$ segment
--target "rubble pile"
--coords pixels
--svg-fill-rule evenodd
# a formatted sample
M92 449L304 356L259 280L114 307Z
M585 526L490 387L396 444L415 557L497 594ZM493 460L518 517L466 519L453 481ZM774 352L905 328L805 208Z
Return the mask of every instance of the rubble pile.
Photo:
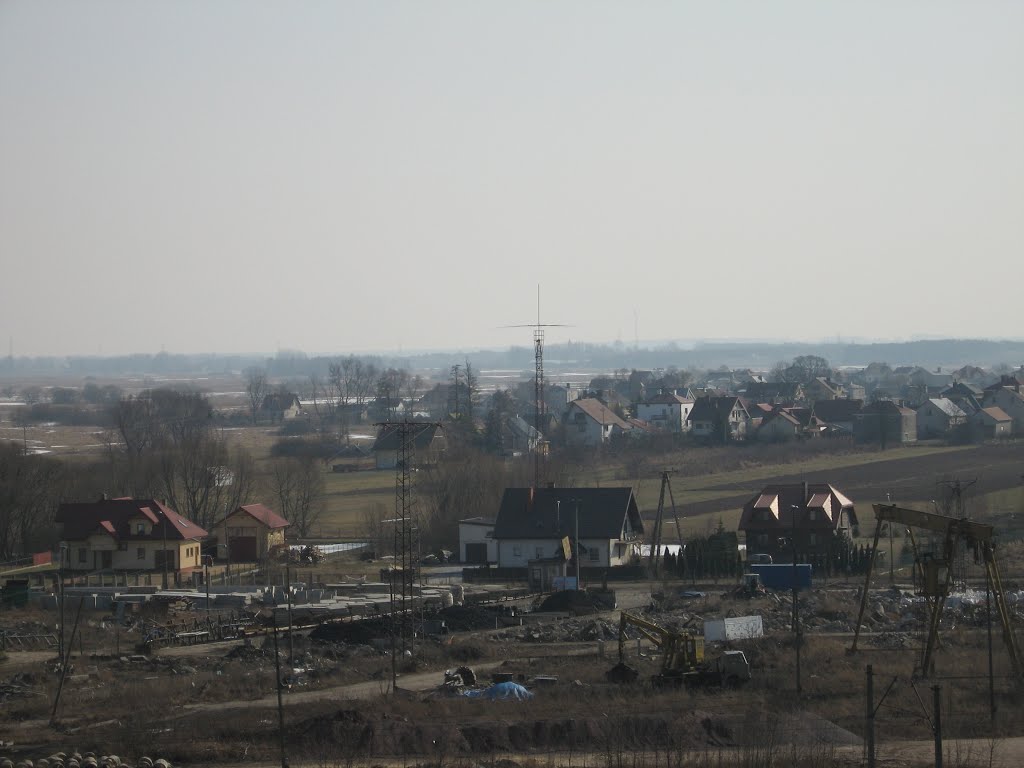
M154 759L146 756L141 757L134 763L124 762L118 755L97 755L92 752L81 753L77 751L59 752L32 760L23 758L13 758L0 755L0 768L19 768L23 766L27 768L172 768L171 762L161 758Z
M769 591L765 595L752 599L736 600L727 592L718 599L703 601L699 604L660 601L635 612L670 630L703 633L703 621L743 615L761 615L765 634L789 632L792 619L792 600L789 592ZM861 631L882 634L881 645L902 647L906 637L924 632L927 622L927 604L924 598L909 591L893 589L871 593L861 624ZM517 641L543 643L613 641L618 640L618 621L601 617L573 617L541 623L510 627L489 636L495 642ZM802 591L799 598L800 621L805 632L825 634L854 633L860 603L857 589ZM942 621L943 629L953 629L959 626L984 627L987 620L985 593L968 591L951 594L946 601ZM1011 611L1024 622L1024 597L1021 592L1007 595ZM634 639L638 636L632 628L627 628L627 637ZM993 621L997 619L993 606Z

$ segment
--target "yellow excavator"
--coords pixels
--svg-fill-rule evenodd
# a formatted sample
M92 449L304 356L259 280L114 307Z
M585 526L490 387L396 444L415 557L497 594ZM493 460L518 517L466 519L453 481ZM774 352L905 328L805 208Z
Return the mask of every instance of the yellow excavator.
M610 682L620 683L633 682L639 677L639 673L625 663L626 632L628 627L633 627L661 651L661 670L651 681L658 685L679 685L683 684L736 686L750 680L751 676L749 664L743 651L731 650L712 660L705 659L704 638L687 632L674 632L633 614L622 612L620 617L619 638L619 663L605 674Z

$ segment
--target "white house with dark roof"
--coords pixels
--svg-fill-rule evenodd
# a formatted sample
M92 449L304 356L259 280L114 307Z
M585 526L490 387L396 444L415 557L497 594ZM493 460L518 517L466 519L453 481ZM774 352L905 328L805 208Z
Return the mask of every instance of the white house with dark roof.
M510 488L505 491L494 527L498 566L504 568L526 568L531 561L562 557L564 540L575 541L578 536L582 568L603 568L627 565L638 550L644 530L643 523L632 488Z
M688 418L694 404L694 400L671 393L661 393L644 401L638 402L636 407L637 418L646 422L658 431L680 433L689 431L689 425Z

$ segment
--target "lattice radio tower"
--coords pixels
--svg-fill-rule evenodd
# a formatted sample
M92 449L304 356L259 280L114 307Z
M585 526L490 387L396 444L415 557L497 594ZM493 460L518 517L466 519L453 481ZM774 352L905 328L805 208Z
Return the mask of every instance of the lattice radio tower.
M417 562L415 511L412 476L415 453L415 440L424 430L442 427L438 422L384 422L374 425L395 435L396 444L395 518L381 522L393 524L393 541L394 565L389 583L392 659L392 688L397 680L397 656L399 652L403 655L410 648L412 636L411 615L411 603L413 596L413 580Z
M540 488L543 481L543 460L546 453L547 442L541 439L545 410L543 352L545 336L544 328L551 327L570 327L564 324L547 324L541 323L540 303L540 285L537 289L537 323L504 326L508 328L533 328L535 363L534 396L534 427L537 434L537 445L534 451L534 488Z

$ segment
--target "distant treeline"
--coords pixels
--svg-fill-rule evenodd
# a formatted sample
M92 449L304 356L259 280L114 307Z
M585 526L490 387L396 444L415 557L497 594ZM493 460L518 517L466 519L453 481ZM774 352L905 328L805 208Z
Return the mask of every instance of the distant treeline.
M803 355L823 356L835 366L864 366L873 362L947 369L967 364L990 366L1005 363L1015 367L1024 361L1024 341L998 341L975 339L951 339L872 343L756 343L704 342L691 347L673 343L639 348L619 342L604 345L581 342L550 343L545 347L546 367L555 377L560 367L614 370L620 368L652 369L674 367L705 370L726 366L768 370L779 361ZM271 377L326 376L331 363L344 355L311 357L300 351L284 350L271 357L235 354L136 354L121 356L17 357L0 359L0 377L23 376L221 375L239 373L251 367L264 368ZM494 368L533 370L533 347L515 346L500 350L465 350L395 355L359 355L361 359L374 362L378 367L445 371L471 357L478 370Z

